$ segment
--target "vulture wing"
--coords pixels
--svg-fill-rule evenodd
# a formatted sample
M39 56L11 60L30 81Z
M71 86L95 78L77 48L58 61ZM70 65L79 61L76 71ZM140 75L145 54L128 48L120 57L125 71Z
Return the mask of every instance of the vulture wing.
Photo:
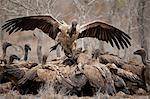
M97 38L99 40L106 41L107 43L110 42L111 46L114 47L114 42L115 44L119 50L120 48L120 44L123 49L126 47L128 48L129 44L131 47L130 41L128 40L132 39L126 34L122 31L112 26L102 22L96 21L94 22L92 22L81 26L80 29L78 37L79 40L79 38L90 37Z
M2 30L7 30L5 31L10 33L8 34L14 33L12 32L23 31L34 30L36 28L40 29L50 37L53 39L55 39L59 31L60 31L59 28L58 29L60 23L57 20L50 16L26 16L28 17L23 17L11 19L7 21L6 22L2 27Z

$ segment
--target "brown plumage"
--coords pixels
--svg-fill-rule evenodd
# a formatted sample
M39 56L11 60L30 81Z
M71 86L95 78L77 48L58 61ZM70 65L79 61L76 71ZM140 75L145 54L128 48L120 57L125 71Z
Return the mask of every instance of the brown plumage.
M121 68L127 71L132 72L132 73L137 75L141 78L143 78L143 71L145 66L142 64L138 64L132 61L129 62L122 65L121 64Z
M123 78L124 82L125 80L126 85L130 92L130 94L134 94L137 89L140 88L144 88L145 86L144 87L144 83L143 79L142 79L138 76L137 75L132 73L132 72L127 71L117 67L115 64L107 64L107 67L112 71L113 71L114 74L122 78Z
M114 64L107 64L107 67L110 69L114 70L116 75L117 75L126 79L131 80L129 81L133 82L143 85L143 80L136 75L131 72L123 70L124 69L119 68Z
M147 90L149 93L150 95L150 61L146 59L147 56L145 50L142 48L134 52L135 55L140 55L142 59L143 64L145 65L144 76L145 81L147 89Z
M99 62L104 64L113 63L118 67L127 71L132 72L132 73L137 75L141 78L142 78L142 74L144 67L143 65L137 64L136 63L132 61L128 62L123 61L121 58L116 55L107 53L100 53L100 51L101 50L97 49L93 51L92 54L92 58L100 60L99 61Z
M124 78L122 78L117 75L112 72L114 71L111 71L112 75L112 79L114 80L114 84L117 92L121 91L127 94L129 94L130 93L124 80L122 79Z
M101 50L97 49L93 51L92 54L92 58L97 59L98 59L100 63L106 64L109 63L113 63L119 67L120 67L126 63L121 59L121 58L116 55L107 53L100 53L100 51Z
M96 90L98 90L103 93L109 93L107 94L112 95L116 94L116 90L114 86L114 81L113 81L111 73L107 67L103 64L101 64L95 61L91 62L88 64L86 64L82 67L84 68L83 71L84 75L86 76L89 81L91 86L95 87Z
M6 23L2 26L2 30L6 30L10 34L14 32L20 31L35 30L33 29L38 28L40 29L50 37L55 40L57 37L58 44L60 44L63 48L66 55L68 56L73 53L72 52L73 46L76 40L80 38L89 37L96 38L99 40L106 41L107 43L109 42L114 48L114 44L116 45L118 49L120 49L120 45L124 50L124 48L129 46L131 45L129 40L131 39L127 34L120 30L112 26L102 22L98 21L94 21L83 25L78 28L77 26L77 22L75 21L72 22L72 26L70 28L66 23L57 21L56 19L51 16L43 16L39 15L41 16L31 16L16 18L6 21ZM52 47L52 50L56 48L57 46L53 47L55 48Z
M40 80L36 81L37 77L38 79L37 74L37 70L43 67L41 65L37 65L37 66L30 69L24 74L22 78L18 80L18 81L16 85L18 86L16 86L20 93L23 94L27 94L32 93L33 94L37 94L37 90L34 89L39 89L41 86L43 82L43 81Z
M50 16L30 16L28 17L15 18L7 21L5 22L7 23L2 26L3 31L5 28L7 33L8 31L10 35L12 32L16 32L20 30L20 31L35 30L33 29L38 28L42 30L43 32L48 34L51 38L55 39L57 35L57 34L60 30L58 28L59 24L55 19Z
M116 92L116 90L114 86L114 82L112 78L111 72L110 71L107 67L106 65L99 63L99 61L94 59L91 59L89 55L85 53L81 53L78 58L77 61L78 63L80 68L83 68L83 72L89 81L91 86L95 87L96 90L99 90L103 93L108 93L110 95L114 95ZM81 64L83 65L80 66L80 64Z
M9 81L13 81L11 82L15 83L20 79L22 78L25 73L28 69L26 68L19 68L14 65L6 65L5 67L4 65L3 75L4 79L2 80L6 79L4 80L9 79Z
M6 60L6 64L3 65L5 66L0 66L0 72L1 74L0 79L0 83L6 82L9 81L13 81L11 82L16 83L18 80L19 79L25 74L26 69L24 68L17 68L19 67L15 64L14 63L13 61L16 60L20 60L20 58L19 57L15 55L11 55L9 58L9 59L8 63Z

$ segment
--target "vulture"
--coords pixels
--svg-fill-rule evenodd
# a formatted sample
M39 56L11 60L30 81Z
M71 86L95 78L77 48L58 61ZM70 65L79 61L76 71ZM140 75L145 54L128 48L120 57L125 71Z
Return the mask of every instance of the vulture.
M113 63L116 65L118 66L116 67L120 67L126 63L121 59L121 58L116 55L107 53L108 52L104 53L101 53L99 49L95 49L97 50L93 50L92 53L92 58L94 59L98 59L100 63L104 64Z
M144 74L144 78L147 90L149 95L150 95L150 60L148 60L146 59L147 55L144 49L142 48L134 52L135 55L140 55L143 63L145 66Z
M2 53L3 51L2 56L0 59L0 63L1 65L4 61L4 64L7 64L7 62L5 58L6 56L6 52L8 47L12 46L12 44L8 42L4 42L2 45Z
M77 39L83 38L87 37L96 38L99 40L106 41L106 42L111 44L111 45L113 48L115 44L119 50L122 46L122 49L127 48L132 45L131 44L130 41L131 39L127 34L111 25L104 23L100 21L93 21L83 25L79 26L76 20L72 21L72 22L71 26L67 25L64 21L59 21L53 17L48 15L39 15L37 16L29 16L11 19L6 21L6 23L2 26L2 30L7 30L5 31L10 33L8 34L14 33L12 32L23 31L33 30L36 28L40 29L46 34L53 39L57 41L57 44L51 48L50 52L51 51L56 49L58 45L62 46L63 49L66 56L68 57L72 57L72 50L75 46L75 43Z
M7 61L5 58L6 63L2 66L0 66L0 83L3 83L8 81L12 81L13 79L14 82L18 80L15 79L18 79L22 77L23 76L21 76L24 70L20 68L19 68L15 65L14 65L13 61L15 60L19 60L21 59L17 56L13 54L14 55L10 55L9 57L9 61L7 63Z
M2 45L3 56L3 60L6 56L6 51L8 47L12 46L12 44L8 42L4 42Z
M6 41L6 43L5 41L2 45L2 57L0 57L0 64L3 64L1 63L7 64L6 54L8 53L6 53L8 48L11 46L16 49L15 45L10 43ZM11 61L12 63L13 60L12 61L10 59L11 59L15 58L13 59L18 59L18 57L14 55L12 55L9 57L9 61Z

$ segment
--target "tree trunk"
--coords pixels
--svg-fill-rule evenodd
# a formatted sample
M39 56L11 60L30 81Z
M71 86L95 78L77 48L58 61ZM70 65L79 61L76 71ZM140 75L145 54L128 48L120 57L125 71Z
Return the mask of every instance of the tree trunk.
M145 4L145 0L139 0L138 9L137 8L138 12L138 15L137 20L139 25L139 29L140 37L141 47L145 49L146 53L147 54L148 54L147 41L145 38L146 35L145 34L144 19L144 14L145 6L144 8ZM148 57L147 56L147 58L148 58Z

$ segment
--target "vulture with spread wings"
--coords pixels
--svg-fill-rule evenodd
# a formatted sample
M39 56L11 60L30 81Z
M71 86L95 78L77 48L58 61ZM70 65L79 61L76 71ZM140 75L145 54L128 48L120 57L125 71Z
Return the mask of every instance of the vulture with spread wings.
M2 27L2 30L7 30L5 31L10 33L9 34L19 31L24 31L33 30L36 28L40 29L46 34L50 37L58 42L56 45L51 48L51 50L53 50L59 45L61 45L64 50L65 54L69 57L71 54L72 56L72 50L76 40L81 38L88 37L96 38L99 40L105 41L110 43L113 48L115 44L119 50L122 47L123 50L125 47L129 48L127 47L131 46L130 41L131 38L125 33L122 31L112 26L102 22L98 21L91 22L80 26L78 26L77 21L72 21L71 27L64 22L60 22L51 16L47 16L43 15L44 16L38 15L40 16L31 16L16 18L8 20Z

